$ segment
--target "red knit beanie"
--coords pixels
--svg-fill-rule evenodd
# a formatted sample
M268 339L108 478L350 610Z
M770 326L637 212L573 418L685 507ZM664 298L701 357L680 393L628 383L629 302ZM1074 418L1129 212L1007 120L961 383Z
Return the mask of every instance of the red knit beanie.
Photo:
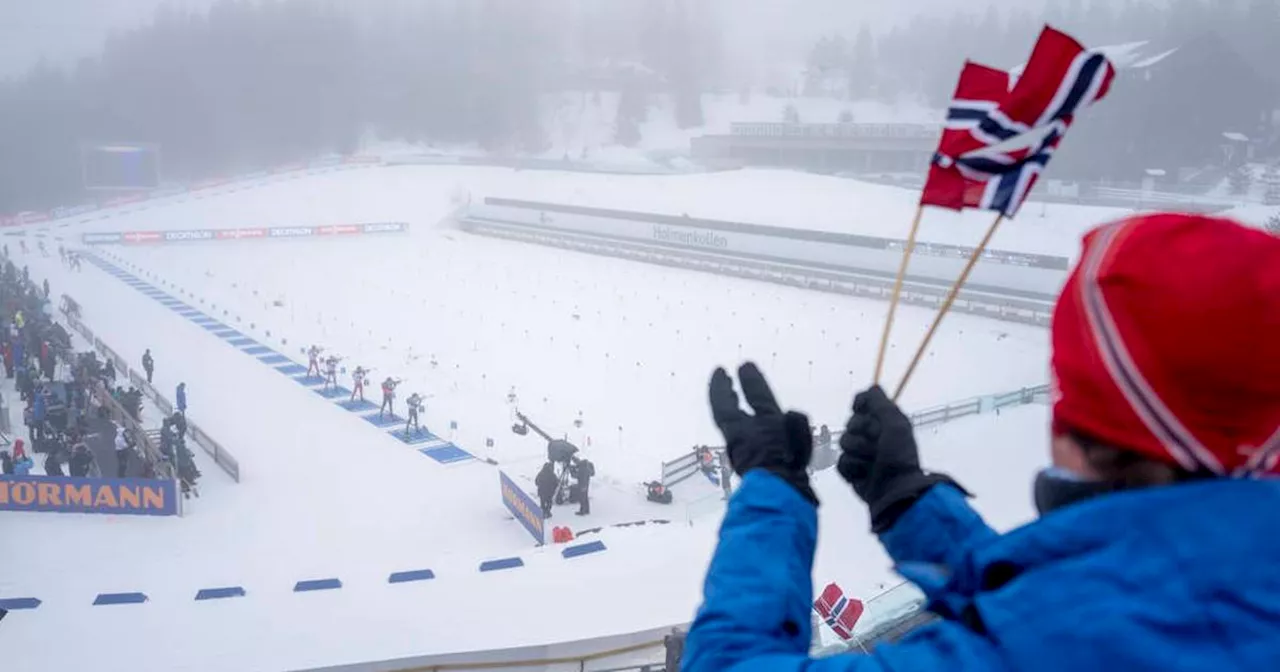
M1280 238L1224 219L1182 214L1154 214L1130 218L1096 229L1085 236L1083 256L1071 275L1056 306L1052 326L1052 365L1055 381L1054 425L1057 432L1072 430L1116 448L1131 450L1184 469L1234 477L1280 473L1280 286Z

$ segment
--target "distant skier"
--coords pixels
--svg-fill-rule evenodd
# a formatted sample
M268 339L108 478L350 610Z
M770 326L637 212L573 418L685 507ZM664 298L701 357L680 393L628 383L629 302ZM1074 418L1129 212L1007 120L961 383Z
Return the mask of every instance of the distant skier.
M66 250L63 244L60 243L58 246L58 251L60 258L61 263L65 265L69 262L68 261Z
M24 255L28 253L28 248L25 239L21 239L19 242L20 250Z
M368 371L361 366L357 366L352 374L353 385L352 392L350 399L353 403L358 394L361 401L365 401L364 390L368 375Z
M337 387L338 364L341 360L339 357L332 355L324 360L325 368L325 377L323 389L326 390Z
M151 353L149 349L146 349L142 358L142 363L148 384L152 384L154 369L154 361Z
M410 427L412 426L419 435L422 431L419 419L420 414L424 407L424 400L422 396L415 392L408 397L406 401L408 409L408 416L404 432L406 437L410 436Z
M42 281L42 287L45 299L49 298L50 294L50 286L47 278Z
M185 412L187 409L187 399L185 382L181 382L177 387L176 394L176 407L178 412L185 416Z
M559 486L559 478L555 471L554 464L550 460L544 464L535 479L535 483L544 519L552 518L552 508L556 492Z
M42 257L47 257L48 255L44 240L42 239L37 242L38 249Z
M389 377L381 383L382 399L379 415L380 420L384 415L384 413L388 413L395 419L394 408L394 401L396 388L400 382L400 380Z
M321 371L319 361L319 357L324 349L313 344L307 351L309 362L307 373L307 377L320 377Z

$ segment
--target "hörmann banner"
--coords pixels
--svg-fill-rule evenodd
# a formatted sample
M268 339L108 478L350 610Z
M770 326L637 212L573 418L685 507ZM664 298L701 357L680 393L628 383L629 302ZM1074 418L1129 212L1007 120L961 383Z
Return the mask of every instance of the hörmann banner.
M169 516L179 514L174 481L167 480L78 478L49 476L0 476L0 511L23 511L91 513L134 515Z
M87 245L124 244L156 244L265 239L299 238L396 233L408 232L409 224L402 222L375 222L312 226L299 226L287 227L161 231L98 232L82 234L82 242Z
M545 543L544 522L540 504L527 494L511 479L503 472L499 471L503 504L534 539L539 546Z

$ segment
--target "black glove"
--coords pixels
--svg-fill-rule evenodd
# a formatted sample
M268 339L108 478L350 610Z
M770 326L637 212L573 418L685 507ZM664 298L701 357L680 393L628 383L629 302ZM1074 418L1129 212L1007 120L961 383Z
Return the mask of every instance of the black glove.
M842 477L851 484L857 494L869 507L873 532L878 534L890 529L900 516L928 490L938 483L950 483L958 487L950 477L942 474L925 474L920 467L918 450L910 420L886 395L883 389L877 385L855 397L852 416L840 441L842 452L837 468Z
M816 506L818 501L809 482L807 469L812 453L812 436L808 418L803 414L793 411L783 414L768 384L754 363L746 363L739 368L739 380L745 399L756 415L749 415L740 408L732 380L723 368L717 368L711 379L709 389L712 414L726 441L728 455L734 471L741 476L756 468L768 470L786 481Z

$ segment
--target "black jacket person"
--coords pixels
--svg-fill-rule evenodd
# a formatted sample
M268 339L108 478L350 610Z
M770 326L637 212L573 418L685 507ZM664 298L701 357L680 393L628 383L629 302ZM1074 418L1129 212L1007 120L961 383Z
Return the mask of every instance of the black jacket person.
M559 480L552 462L548 461L544 465L535 478L535 482L544 518L550 518L555 494L559 484Z

